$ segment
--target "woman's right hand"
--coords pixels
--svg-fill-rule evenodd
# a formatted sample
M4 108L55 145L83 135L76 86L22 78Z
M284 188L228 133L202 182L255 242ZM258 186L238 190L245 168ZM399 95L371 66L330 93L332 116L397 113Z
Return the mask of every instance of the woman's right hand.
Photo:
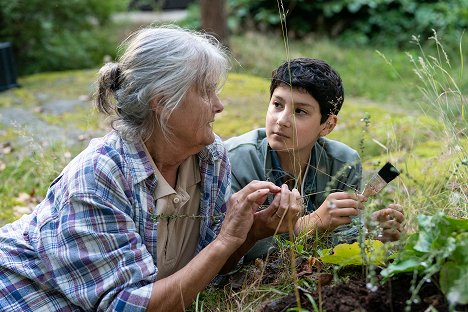
M239 191L231 196L227 204L227 212L217 239L218 239L234 251L244 243L252 226L255 212L260 205L264 203L269 193L279 193L281 188L270 182L254 180Z
M360 194L341 192L336 192L328 195L326 199L316 211L310 214L304 216L297 221L295 228L295 232L298 233L304 232L308 233L314 231L321 233L328 231L332 231L336 228L341 225L347 224L351 222L351 216L354 216L358 215L358 210L364 208L363 204L368 198Z

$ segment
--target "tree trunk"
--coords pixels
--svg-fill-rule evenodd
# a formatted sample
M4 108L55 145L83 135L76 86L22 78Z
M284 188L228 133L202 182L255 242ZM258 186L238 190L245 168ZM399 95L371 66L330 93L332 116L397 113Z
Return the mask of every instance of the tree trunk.
M224 46L229 47L229 36L227 24L226 0L200 0L201 24L202 30L215 36Z

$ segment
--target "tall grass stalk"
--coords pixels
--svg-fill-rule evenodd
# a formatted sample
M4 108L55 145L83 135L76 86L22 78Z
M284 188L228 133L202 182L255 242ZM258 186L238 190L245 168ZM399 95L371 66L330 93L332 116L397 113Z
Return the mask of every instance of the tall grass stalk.
M282 33L287 61L288 61L288 67L290 79L289 85L291 89L291 100L292 98L292 87L290 65L289 67L290 58L289 43L286 20L286 14L282 0L277 0L278 9L280 17ZM291 244L290 250L291 260L291 275L293 280L294 288L294 292L296 300L297 307L301 310L301 305L300 296L298 288L298 281L296 269L296 257L295 250ZM288 215L288 223L289 235L290 241L294 242L294 224L292 223L291 216ZM300 179L303 174L299 173L299 179L295 179L299 186L301 185ZM297 133L295 130L295 137L293 134L293 141L296 142L298 141L297 137ZM296 165L295 156L293 152L293 164ZM294 144L297 145L297 143Z
M445 207L440 207L449 215L457 217L468 217L468 151L468 125L465 114L466 104L466 96L462 94L457 79L452 76L453 69L443 45L434 30L433 36L428 39L433 41L437 49L437 57L426 55L417 38L413 38L420 48L421 54L417 59L409 54L414 70L421 82L420 90L423 96L423 100L432 107L444 129L443 136L436 138L443 143L438 161L444 169L445 182L441 191L446 194L447 201ZM460 44L460 75L458 79L462 80L463 66L463 52Z

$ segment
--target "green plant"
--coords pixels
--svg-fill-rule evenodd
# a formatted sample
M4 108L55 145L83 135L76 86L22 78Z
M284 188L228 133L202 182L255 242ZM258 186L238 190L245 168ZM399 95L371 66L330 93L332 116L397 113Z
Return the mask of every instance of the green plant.
M420 277L420 282L414 283L414 287L411 289L413 294L411 300L417 300L417 295L419 290L423 284L439 273L439 281L441 289L446 296L451 305L460 304L468 304L468 294L466 291L468 288L468 219L456 219L448 217L441 213L438 213L432 216L423 215L418 217L419 231L409 236L403 249L398 255L395 261L380 273L387 279L401 273L410 272L415 272L415 277Z
M107 54L114 55L115 45L107 36L101 36L102 32L95 30L108 24L112 13L125 7L127 0L119 0L101 1L97 0L71 1L66 0L44 1L37 0L25 1L18 1L0 0L0 41L11 41L20 74L56 70L83 68L94 66Z
M381 265L385 264L387 257L386 253L387 251L382 242L377 240L366 240L364 243L364 248L361 248L360 244L357 242L350 244L340 244L331 249L324 249L319 251L320 259L323 263L335 264L340 266L355 265L366 265L370 264Z
M429 1L407 0L335 0L331 1L325 0L314 1L300 0L284 0L276 2L284 8L289 31L291 36L302 37L313 32L320 35L330 36L346 42L351 45L359 45L368 44L408 46L408 33L427 37L433 28L449 37L452 44L456 45L460 31L468 26L467 20L468 12L466 8L468 4L468 0ZM234 29L244 29L254 26L261 30L269 29L281 32L281 19L276 6L271 1L261 0L229 0L231 14L236 20Z

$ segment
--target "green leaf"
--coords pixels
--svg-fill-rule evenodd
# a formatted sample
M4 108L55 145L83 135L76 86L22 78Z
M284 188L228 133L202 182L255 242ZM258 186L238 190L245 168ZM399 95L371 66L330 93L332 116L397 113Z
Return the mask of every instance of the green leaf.
M439 237L439 229L437 226L439 220L434 216L429 216L423 215L418 217L419 229L420 230L418 239L415 245L414 244L414 249L421 252L428 252L432 250L432 246L434 241Z
M414 245L414 249L421 252L425 252L440 251L443 257L449 257L455 248L454 241L448 238L455 236L458 232L468 231L468 220L460 219L455 219L448 217L441 213L439 213L432 216L423 215L418 217L419 229L419 235L417 240Z
M468 231L468 219L456 219L448 217L446 219L454 230L464 231Z
M450 258L451 259L457 263L461 265L468 265L468 232L465 232L460 234L456 236L456 248L453 252Z
M365 244L366 248L365 252L367 261L363 262L361 249L357 242L350 244L340 244L336 246L332 249L325 249L321 251L322 256L320 258L321 261L325 263L335 264L343 266L352 265L372 264L379 265L384 265L385 261L385 250L384 246L382 242L377 240L366 240Z
M299 254L302 254L304 250L304 246L300 244L296 244L296 249Z
M459 265L454 262L447 262L442 266L440 273L440 283L441 289L451 304L468 304L468 267Z
M401 273L408 272L412 272L416 270L420 270L424 268L421 264L420 260L416 258L411 258L393 263L388 266L388 267L381 271L381 275L384 277L390 277L396 274Z

